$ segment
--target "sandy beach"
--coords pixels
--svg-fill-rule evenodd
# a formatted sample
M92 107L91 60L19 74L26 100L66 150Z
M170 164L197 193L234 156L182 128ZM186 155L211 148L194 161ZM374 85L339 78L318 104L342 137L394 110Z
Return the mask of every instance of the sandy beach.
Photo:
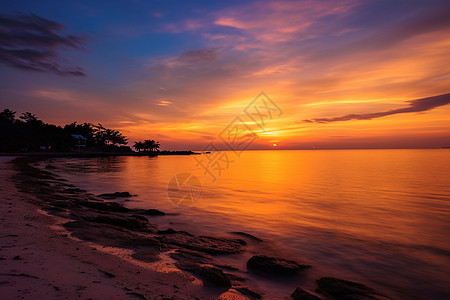
M197 280L185 273L170 270L156 271L157 266L139 265L128 261L119 255L110 254L100 245L90 244L70 237L60 225L64 219L44 212L38 204L42 202L37 197L18 191L11 178L18 173L12 169L11 158L2 156L0 163L0 179L2 183L0 190L1 233L0 238L1 249L0 254L1 265L0 278L0 288L3 299L169 299L207 299L215 296L208 295Z

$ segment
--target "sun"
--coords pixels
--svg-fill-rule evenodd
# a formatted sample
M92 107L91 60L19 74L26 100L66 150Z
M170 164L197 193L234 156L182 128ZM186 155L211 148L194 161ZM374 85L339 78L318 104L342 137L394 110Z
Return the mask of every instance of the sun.
M277 144L275 143L274 142L273 147L277 147Z

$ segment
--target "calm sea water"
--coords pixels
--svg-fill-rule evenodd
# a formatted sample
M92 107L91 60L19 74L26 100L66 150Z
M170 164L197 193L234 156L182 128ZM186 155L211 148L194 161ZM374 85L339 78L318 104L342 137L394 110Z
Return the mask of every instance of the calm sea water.
M251 283L269 297L288 296L298 285L314 290L314 280L322 276L333 276L364 283L400 299L450 299L450 149L430 150L335 150L313 151L247 151L239 157L230 152L226 153L235 161L214 182L197 164L196 159L206 159L206 155L198 156L120 157L78 159L56 159L51 163L59 168L55 171L78 186L96 194L117 191L126 191L138 195L124 205L134 208L154 208L175 214L155 219L161 228L169 227L187 230L202 234L223 235L233 231L243 231L265 239L265 244L250 245L249 252L242 257L224 258L245 270L245 259L256 253L275 254L307 263L314 266L302 280L276 282L254 277ZM179 173L190 173L198 177L202 185L202 194L193 207L178 207L168 199L168 182Z

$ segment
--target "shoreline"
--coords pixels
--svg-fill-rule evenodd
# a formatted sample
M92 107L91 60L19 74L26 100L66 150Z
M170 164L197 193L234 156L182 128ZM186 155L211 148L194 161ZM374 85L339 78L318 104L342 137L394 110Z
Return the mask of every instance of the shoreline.
M4 156L13 157L40 157L47 158L72 157L77 158L84 157L88 158L93 157L123 156L147 156L154 157L158 156L177 155L200 155L201 153L188 150L189 151L171 151L163 150L165 151L153 152L155 153L149 152L144 153L142 152L125 152L121 153L109 152L20 152L6 153L0 152L0 157L6 157Z
M192 276L179 272L159 272L143 265L133 264L116 255L100 250L102 248L70 237L67 232L60 227L65 219L43 211L39 197L18 191L16 187L18 172L12 169L12 162L2 158L0 162L2 169L0 179L3 185L0 189L1 201L0 218L1 222L0 253L1 267L0 276L2 296L7 299L169 299L207 299L208 295Z
M199 236L191 233L170 228L157 228L151 219L165 216L163 212L153 209L129 209L114 201L116 195L94 195L78 188L50 172L34 167L33 163L52 157L29 156L16 158L12 161L2 164L15 168L2 174L2 180L7 182L8 189L0 191L10 207L16 206L15 218L8 212L6 216L11 223L30 216L40 221L31 225L41 231L31 235L26 230L27 225L17 232L3 235L6 241L17 243L19 239L31 245L33 239L51 240L56 245L45 251L54 251L56 256L70 257L78 268L85 263L97 267L97 275L80 285L85 293L93 289L93 284L114 278L114 284L104 286L112 299L120 293L120 300L127 297L147 299L264 299L264 291L256 289L247 276L249 272L254 272L266 280L293 279L302 284L310 266L281 258L268 257L264 255L255 255L247 263L247 268L241 269L223 262L222 257L231 257L248 253L251 244L256 250L262 241L241 231L237 233L238 238L210 236ZM383 295L363 285L331 277L324 277L317 281L318 288L305 290L299 287L276 299L340 299L330 295L337 286L349 295L377 296L377 299L388 299ZM21 273L39 278L35 273L17 272L13 273L1 272L5 276L19 278ZM55 255L45 252L37 256L51 264ZM65 298L72 298L78 290L72 290ZM44 270L43 274L46 279L52 271ZM3 260L11 260L11 255L1 256ZM15 267L22 261L13 257ZM15 252L25 253L14 244ZM25 211L16 202L28 206ZM23 279L18 285L29 285ZM62 292L58 286L52 292ZM7 228L20 228L16 224ZM261 252L250 251L254 254L265 254ZM48 298L61 297L54 294ZM94 299L103 298L93 294ZM10 196L17 193L22 196ZM68 286L67 282L59 285ZM128 195L121 193L120 197Z

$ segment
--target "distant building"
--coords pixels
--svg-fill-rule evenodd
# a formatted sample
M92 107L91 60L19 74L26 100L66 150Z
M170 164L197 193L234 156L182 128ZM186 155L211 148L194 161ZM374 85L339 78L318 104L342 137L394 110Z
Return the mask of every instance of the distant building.
M86 148L86 144L87 138L79 134L71 134L72 137L77 140L77 144L76 142L75 146L80 153L83 147L84 149Z

